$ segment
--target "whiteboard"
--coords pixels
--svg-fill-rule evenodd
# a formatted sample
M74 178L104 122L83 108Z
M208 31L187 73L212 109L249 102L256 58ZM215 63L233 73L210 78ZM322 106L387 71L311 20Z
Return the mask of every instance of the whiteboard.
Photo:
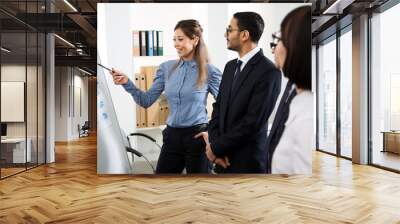
M25 94L24 87L25 82L1 82L1 122L24 122L24 98Z
M126 149L126 135L120 127L119 124L110 92L108 88L106 75L104 74L104 70L98 66L97 71L97 122L98 126L97 135L97 174L125 174L132 173L132 169ZM100 54L98 50L97 57L97 62L102 63L100 60ZM111 79L110 75L107 76Z

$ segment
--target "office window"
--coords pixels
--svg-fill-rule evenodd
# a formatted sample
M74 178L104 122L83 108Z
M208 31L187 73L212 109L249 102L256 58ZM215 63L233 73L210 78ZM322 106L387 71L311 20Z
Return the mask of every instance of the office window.
M26 80L26 32L1 32L1 45L3 50L1 50L1 104L0 108L1 112L1 123L7 126L7 130L2 137L0 149L1 158L1 178L26 170L26 158L30 157L30 151L26 149L31 145L26 140L26 123L25 114L26 110L25 102Z
M341 156L344 156L350 158L352 157L352 34L351 29L346 32L340 36L340 140L340 148Z
M400 94L400 66L399 59L400 46L398 42L400 38L400 33L393 27L398 27L398 21L400 21L400 4L399 4L382 13L373 15L371 19L372 41L371 57L372 63L371 81L370 118L372 122L370 131L372 140L372 163L378 165L393 169L400 170L400 102L399 98Z
M328 152L332 153L336 153L336 83L336 40L334 36L331 41L320 45L318 49L318 121L318 149Z
M0 179L12 175L34 167L45 162L45 60L46 56L45 47L46 42L44 34L5 14L0 11L0 17L9 22L0 24L0 35L1 55L0 60L1 74L0 78L1 84L0 88L1 92L1 104L0 108L1 114L2 138L0 148ZM45 1L34 1L32 2L19 2L17 11L21 14L27 12L29 13L44 12L42 6Z

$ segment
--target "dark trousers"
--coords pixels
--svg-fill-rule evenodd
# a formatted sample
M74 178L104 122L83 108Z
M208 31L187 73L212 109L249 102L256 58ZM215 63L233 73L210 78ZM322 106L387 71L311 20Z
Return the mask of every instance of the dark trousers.
M178 174L182 173L183 169L186 168L186 173L190 174L193 173L209 173L209 162L205 153L205 143L203 137L194 138L195 135L203 131L207 131L207 124L202 124L186 128L174 128L167 126L167 128L163 130L163 144L157 165L156 172L158 174Z

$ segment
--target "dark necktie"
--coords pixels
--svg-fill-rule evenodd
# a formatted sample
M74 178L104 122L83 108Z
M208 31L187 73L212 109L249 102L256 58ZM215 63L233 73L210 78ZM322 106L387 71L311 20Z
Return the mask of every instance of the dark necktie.
M235 86L235 84L238 78L240 72L240 68L243 62L242 61L238 59L237 62L234 75L232 83L231 90L233 90Z
M285 128L285 124L288 118L289 114L289 107L292 100L296 95L296 91L293 87L293 82L288 81L283 95L277 110L275 116L271 130L268 136L267 143L267 172L271 174L271 167L272 157L275 150L279 142Z

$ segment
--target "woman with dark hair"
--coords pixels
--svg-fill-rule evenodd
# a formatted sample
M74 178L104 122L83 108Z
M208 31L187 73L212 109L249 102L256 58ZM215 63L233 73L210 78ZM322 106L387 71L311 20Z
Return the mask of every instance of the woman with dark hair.
M123 85L124 89L131 94L137 104L145 108L151 106L159 97L164 90L168 102L170 111L167 121L167 128L163 130L163 146L157 164L156 173L181 173L185 167L187 173L209 173L209 165L208 160L204 151L205 143L202 138L193 138L197 134L207 130L208 119L206 110L207 98L209 92L216 98L218 94L219 87L221 79L221 73L215 66L208 64L208 59L207 50L202 35L203 31L197 20L182 20L177 23L174 30L174 45L179 56L179 60L173 60L162 63L156 73L154 81L152 85L146 93L137 88L129 78L121 72L113 69L112 73L114 84Z
M281 24L281 31L273 34L273 41L270 45L275 56L275 64L283 73L288 79L288 83L286 87L277 111L267 142L267 153L269 172L273 173L296 174L310 174L312 170L313 128L313 124L314 114L313 95L311 91L311 8L308 6L304 6L291 11L284 19Z

